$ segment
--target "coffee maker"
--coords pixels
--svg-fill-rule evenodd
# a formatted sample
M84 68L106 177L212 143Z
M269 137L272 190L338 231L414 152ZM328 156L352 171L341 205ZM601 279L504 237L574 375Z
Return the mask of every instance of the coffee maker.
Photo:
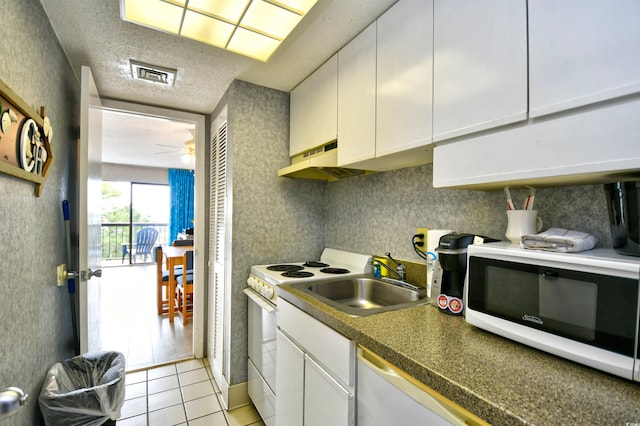
M498 240L473 234L465 234L451 233L442 236L439 241L439 244L435 251L437 256L433 271L430 303L438 307L441 312L453 315L462 315L464 306L463 301L463 295L467 261L467 247L477 239L481 242L493 242Z
M615 251L621 254L631 256L640 256L640 181L632 181L630 182L618 182L609 184L605 184L605 190L607 197L607 202L613 247Z

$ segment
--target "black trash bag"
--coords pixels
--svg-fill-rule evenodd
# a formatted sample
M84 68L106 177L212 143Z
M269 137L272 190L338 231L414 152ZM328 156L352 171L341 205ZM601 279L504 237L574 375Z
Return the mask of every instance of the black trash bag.
M46 426L62 425L67 426L94 426L101 425L111 420L115 421L120 415L120 411L124 402L125 386L125 356L118 352L97 352L77 356L55 364L47 372L39 398L39 403Z

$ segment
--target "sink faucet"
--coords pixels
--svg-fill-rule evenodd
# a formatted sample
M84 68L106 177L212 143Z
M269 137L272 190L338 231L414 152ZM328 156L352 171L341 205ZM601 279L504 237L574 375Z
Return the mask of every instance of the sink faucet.
M390 252L386 252L385 254L388 258L390 260L397 266L395 270L391 268L386 264L380 261L376 261L377 264L383 267L388 271L392 273L401 281L405 281L405 277L406 271L404 265L398 262L392 258Z

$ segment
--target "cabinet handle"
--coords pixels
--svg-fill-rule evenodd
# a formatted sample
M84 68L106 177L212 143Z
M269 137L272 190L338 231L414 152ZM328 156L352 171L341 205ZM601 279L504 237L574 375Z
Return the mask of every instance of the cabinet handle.
M277 310L267 302L263 300L260 296L256 295L253 291L245 288L243 291L248 297L265 311L268 313L274 312Z

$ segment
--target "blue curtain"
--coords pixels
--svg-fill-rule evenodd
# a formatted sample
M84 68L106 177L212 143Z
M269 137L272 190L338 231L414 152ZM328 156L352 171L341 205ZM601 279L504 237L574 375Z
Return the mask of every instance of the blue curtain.
M194 220L194 174L192 170L172 169L168 169L168 179L171 196L171 211L169 225L169 241L171 242L177 238L177 234L185 229L194 227L193 218Z

